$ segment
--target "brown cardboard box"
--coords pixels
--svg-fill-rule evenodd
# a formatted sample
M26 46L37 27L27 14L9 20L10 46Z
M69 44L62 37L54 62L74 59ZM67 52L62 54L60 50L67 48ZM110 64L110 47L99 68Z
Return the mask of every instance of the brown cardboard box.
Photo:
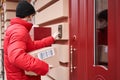
M48 59L49 62L53 57L55 55L54 48L52 47L47 47L40 49L39 49L28 53L34 57L40 58L38 59L45 61L46 63ZM36 76L37 74L33 72L29 71L25 71L25 74L28 75L32 75ZM52 65L53 64L47 63L51 65L52 68Z

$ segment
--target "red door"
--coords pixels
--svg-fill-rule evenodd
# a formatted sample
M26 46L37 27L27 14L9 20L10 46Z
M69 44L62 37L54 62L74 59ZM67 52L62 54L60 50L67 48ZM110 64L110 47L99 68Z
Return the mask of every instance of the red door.
M107 47L107 63L108 64L104 63L104 61L99 64L96 64L96 58L97 58L100 56L96 57L96 50L97 52L98 48L96 48L96 34L97 36L96 29L96 24L95 19L96 21L95 8L95 1L97 0L70 0L70 57L71 62L70 67L70 80L120 80L120 58L120 29L119 25L120 21L120 9L119 11L120 1L118 0L108 0L108 18L107 41L108 42Z

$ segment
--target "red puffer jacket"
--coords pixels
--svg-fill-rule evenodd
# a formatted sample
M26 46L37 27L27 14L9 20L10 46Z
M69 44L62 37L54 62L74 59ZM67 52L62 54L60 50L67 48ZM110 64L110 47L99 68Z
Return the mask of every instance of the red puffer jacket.
M51 36L38 41L32 41L30 37L29 32L32 26L32 24L25 21L19 18L13 18L10 23L11 24L7 29L5 33L4 42L4 62L6 71L7 79L8 80L40 80L40 75L45 75L48 71L48 64L40 60L29 55L28 52L32 51L36 49L51 45L54 41L53 37L51 37ZM32 71L38 74L38 76L29 76L25 75L24 71L26 70L28 71Z

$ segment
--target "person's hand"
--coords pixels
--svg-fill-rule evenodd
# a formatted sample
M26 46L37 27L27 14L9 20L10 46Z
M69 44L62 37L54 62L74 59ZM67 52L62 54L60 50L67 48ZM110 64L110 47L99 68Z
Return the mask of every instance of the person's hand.
M54 68L54 66L49 64L49 69L47 74L45 75L48 75L50 70L50 69Z
M49 69L52 69L53 67L54 66L49 64Z
M58 36L59 32L55 32L52 36L56 41L56 39Z

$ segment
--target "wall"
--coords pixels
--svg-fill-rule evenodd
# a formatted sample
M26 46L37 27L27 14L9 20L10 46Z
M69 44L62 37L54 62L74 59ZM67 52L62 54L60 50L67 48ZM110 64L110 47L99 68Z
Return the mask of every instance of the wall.
M69 80L69 20L68 22L69 15L68 0L34 0L30 1L32 2L37 12L35 16L35 21L34 19L35 24L39 25L39 28L38 29L42 27L43 28L51 28L51 32L50 34L52 35L59 30L59 26L62 26L62 38L57 37L57 39L55 43L55 44L50 45L54 48L55 52L55 56L46 60L45 61L49 64L53 66L53 68L49 70L49 72L46 76L42 76L42 80ZM34 34L35 36L33 37L39 36L39 32L38 34Z

